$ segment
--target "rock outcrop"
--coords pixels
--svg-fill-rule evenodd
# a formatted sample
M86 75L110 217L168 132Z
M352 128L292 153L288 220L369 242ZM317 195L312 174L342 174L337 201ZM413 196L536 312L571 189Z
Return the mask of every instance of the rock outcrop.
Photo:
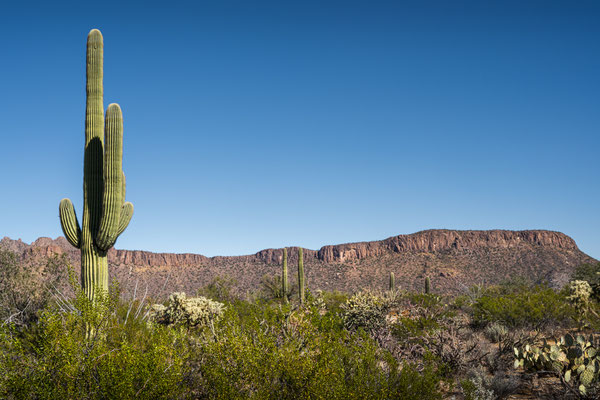
M407 235L398 235L379 241L351 243L325 246L318 250L304 249L304 261L309 289L353 291L362 288L385 288L390 271L395 273L397 286L419 289L425 276L431 277L434 292L449 293L458 292L473 284L499 282L515 276L522 276L537 282L545 281L557 287L565 283L576 266L582 263L596 261L579 250L573 239L563 233L541 230L512 231L502 230L478 231L429 230ZM119 280L126 294L140 279L154 297L164 296L174 291L194 292L218 276L233 278L238 294L259 289L264 275L279 275L283 249L265 249L251 255L229 257L225 256L211 257L195 254L152 253L147 251L110 249L108 258L110 275ZM24 260L41 258L65 253L78 271L80 253L61 237L56 239L40 238L30 245L4 237L0 242L0 246L19 253ZM297 248L291 246L288 250L290 268L294 268L297 258ZM292 286L295 274L290 274Z

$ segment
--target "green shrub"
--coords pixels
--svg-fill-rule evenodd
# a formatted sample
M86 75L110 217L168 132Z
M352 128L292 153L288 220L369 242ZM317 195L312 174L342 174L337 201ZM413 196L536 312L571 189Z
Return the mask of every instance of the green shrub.
M456 312L442 302L440 297L428 294L415 294L409 293L402 296L399 301L401 310L398 318L392 327L392 333L399 341L405 341L414 338L423 338L442 328L443 324L455 316Z
M237 284L237 280L229 276L217 276L207 285L201 288L197 291L197 295L212 299L219 302L226 303L230 303L239 298L234 293L234 289Z
M48 309L43 311L36 326L19 332L14 328L4 328L0 334L0 398L7 399L33 398L38 399L121 399L140 398L147 399L176 398L182 396L185 389L182 385L185 350L182 339L175 331L158 326L148 327L143 321L130 318L127 324L120 316L126 313L127 305L118 305L118 292L114 290L109 294L100 293L94 305L79 289L76 299L69 303L70 312L62 312L57 309Z
M207 399L347 399L351 398L378 399L398 398L409 399L441 399L439 387L441 378L435 365L429 364L420 373L410 364L401 364L364 332L350 332L342 328L341 318L332 313L322 315L309 308L293 309L284 305L275 305L263 303L229 306L223 318L215 327L215 340L201 340L192 342L194 357L188 365L189 375L186 380L193 388L194 396Z
M544 285L538 285L531 287L523 287L508 291L501 287L489 287L473 304L470 310L474 326L484 326L493 322L498 322L509 328L518 328L523 327L540 328L552 325L568 324L575 314L575 310L569 303L564 294L556 292L552 289Z

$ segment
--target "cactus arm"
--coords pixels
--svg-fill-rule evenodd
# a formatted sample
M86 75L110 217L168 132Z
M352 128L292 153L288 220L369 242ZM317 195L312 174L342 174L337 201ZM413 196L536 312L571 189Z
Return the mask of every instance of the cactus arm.
M76 215L74 207L71 201L67 198L60 200L59 209L59 216L61 224L62 230L70 244L79 249L81 238L81 231Z
M118 104L110 104L106 112L104 165L103 172L103 191L102 214L99 229L94 243L102 250L108 250L114 243L118 237L119 221L123 204L123 186L122 157L123 135L123 122L121 110Z
M119 222L119 226L117 232L117 237L126 229L133 215L134 209L133 204L129 202L125 202L121 209L121 212Z

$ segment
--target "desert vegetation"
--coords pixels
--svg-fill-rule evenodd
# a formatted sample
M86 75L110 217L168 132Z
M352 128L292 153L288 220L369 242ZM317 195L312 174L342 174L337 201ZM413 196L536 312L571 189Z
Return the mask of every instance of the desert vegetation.
M436 275L429 270L415 277L410 290L403 289L390 269L378 278L383 282L389 279L386 290L363 289L352 292L311 290L304 250L298 247L296 284L289 283L288 254L284 248L280 275L264 275L261 288L240 293L230 277L218 276L192 293L175 292L164 298L153 292L138 295L137 286L125 296L117 279L109 285L108 252L132 218L133 206L125 200L125 179L122 169L122 116L118 104L109 105L104 120L102 80L103 41L100 32L93 29L88 36L86 132L84 166L84 208L81 228L70 200L64 198L59 205L61 226L69 243L81 251L81 281L77 279L67 255L46 257L33 264L9 249L0 249L0 399L452 399L485 400L516 398L600 398L600 264L582 264L562 287L521 276L500 284L465 286L463 292L449 294L436 289ZM484 265L480 270L497 269L492 265Z
M97 298L91 301L71 272L67 258L52 256L35 266L27 265L10 250L0 250L1 317L0 340L0 397L10 399L32 398L49 399L62 398L271 399L452 399L557 398L597 398L599 392L598 337L600 305L594 294L596 272L600 272L600 264L579 266L568 285L559 290L518 278L495 286L473 286L458 295L436 295L434 279L430 284L430 293L401 290L361 291L354 293L312 291L306 286L303 304L297 289L284 294L282 278L265 281L265 287L245 295L233 294L231 278L218 277L195 293L173 293L167 298L153 298L151 294L124 297L116 280L107 291L97 290Z

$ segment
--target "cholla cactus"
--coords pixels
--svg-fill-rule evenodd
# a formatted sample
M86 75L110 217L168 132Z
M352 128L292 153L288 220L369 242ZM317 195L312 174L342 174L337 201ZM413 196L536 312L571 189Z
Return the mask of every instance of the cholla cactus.
M175 292L169 296L169 302L167 306L156 304L152 306L149 319L153 322L165 325L177 325L189 327L207 326L217 321L222 315L225 308L223 304L201 296L197 297L187 298L185 292Z
M588 311L590 299L593 291L590 285L587 281L576 280L569 283L569 296L567 297L574 305L577 310L578 311L584 314Z
M359 328L363 328L370 331L375 330L385 325L386 321L386 313L390 303L385 299L370 292L364 291L353 295L346 303L341 306L343 310L343 319L345 328L349 330L355 330Z

